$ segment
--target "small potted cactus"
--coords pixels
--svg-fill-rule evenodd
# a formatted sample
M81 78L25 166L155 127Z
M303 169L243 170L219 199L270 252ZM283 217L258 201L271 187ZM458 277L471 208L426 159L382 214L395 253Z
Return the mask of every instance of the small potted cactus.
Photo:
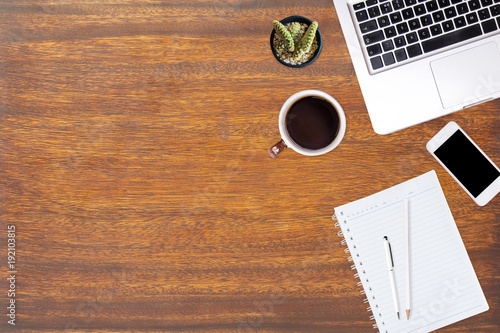
M279 21L273 21L273 30L271 34L271 48L274 55L279 62L287 66L294 67L303 67L313 62L319 55L322 45L321 35L318 28L318 23L300 16L292 16Z

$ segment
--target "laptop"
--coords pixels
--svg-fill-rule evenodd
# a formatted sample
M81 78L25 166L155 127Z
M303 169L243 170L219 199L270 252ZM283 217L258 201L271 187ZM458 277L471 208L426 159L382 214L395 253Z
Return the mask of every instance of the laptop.
M378 134L387 134L481 103L500 97L500 0L333 0L373 127Z

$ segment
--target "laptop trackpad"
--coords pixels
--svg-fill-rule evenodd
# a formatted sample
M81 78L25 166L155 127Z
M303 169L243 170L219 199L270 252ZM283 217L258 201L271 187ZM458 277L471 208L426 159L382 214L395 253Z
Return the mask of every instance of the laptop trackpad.
M488 96L500 91L500 54L496 42L492 42L463 51L431 62L430 64L441 99L444 109L465 103L472 104L488 99Z

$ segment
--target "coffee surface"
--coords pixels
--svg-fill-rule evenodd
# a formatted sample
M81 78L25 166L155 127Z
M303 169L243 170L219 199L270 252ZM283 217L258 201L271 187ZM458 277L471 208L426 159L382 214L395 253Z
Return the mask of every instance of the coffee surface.
M290 108L285 117L285 127L290 137L295 143L303 148L314 150L322 149L330 144L335 138L339 129L339 117L334 106L327 101L321 98L312 96L307 96L295 102Z

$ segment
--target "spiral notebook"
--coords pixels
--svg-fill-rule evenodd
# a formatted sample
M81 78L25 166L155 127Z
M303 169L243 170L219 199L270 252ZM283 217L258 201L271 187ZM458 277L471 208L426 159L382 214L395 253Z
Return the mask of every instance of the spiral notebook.
M335 208L333 219L338 222L334 225L341 229L338 236L343 236L342 244L347 245L346 252L350 253L349 261L354 262L350 269L357 270L355 277L360 279L358 285L363 287L363 292L372 314L370 318L376 322L373 326L381 332L429 332L488 310L489 307L475 273L437 177L434 170L420 176L370 196ZM401 313L405 313L406 281L405 256L404 209L403 201L406 197L409 202L409 259L411 312L409 321L404 314L399 320L396 314L383 239L386 235L391 241L396 287Z

